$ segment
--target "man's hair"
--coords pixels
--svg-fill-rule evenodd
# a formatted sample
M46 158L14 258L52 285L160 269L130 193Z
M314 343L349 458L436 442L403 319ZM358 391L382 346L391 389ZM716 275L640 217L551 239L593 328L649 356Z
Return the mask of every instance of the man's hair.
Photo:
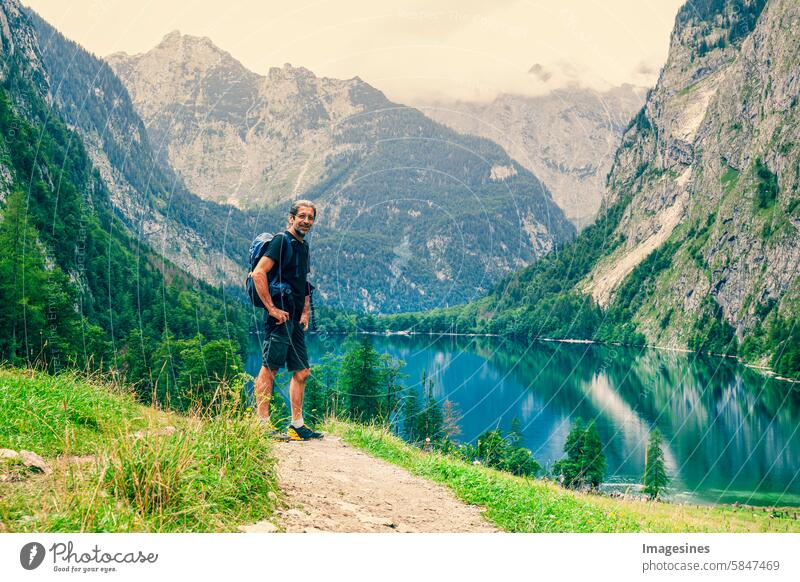
M309 200L296 200L292 205L289 211L289 214L296 217L300 207L311 207L314 211L314 217L316 220L317 209L314 203Z

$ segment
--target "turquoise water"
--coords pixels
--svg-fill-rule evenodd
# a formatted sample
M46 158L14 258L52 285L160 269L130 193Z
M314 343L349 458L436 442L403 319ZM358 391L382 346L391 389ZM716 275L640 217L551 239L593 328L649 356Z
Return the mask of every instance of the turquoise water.
M522 422L524 444L544 467L563 456L563 447L572 422L579 417L594 421L604 445L608 464L605 489L634 489L643 474L645 449L650 430L657 426L664 436L666 465L672 479L668 496L674 500L701 503L746 503L756 505L800 505L800 385L771 379L732 360L687 353L597 345L538 342L528 345L494 337L417 336L373 336L375 348L405 361L406 385L420 390L423 369L434 379L436 399L453 401L461 413L459 441L474 442L483 431L497 427L507 430L515 417ZM308 336L312 365L328 351L341 352L345 338ZM255 351L248 360L248 372L256 374L261 356Z

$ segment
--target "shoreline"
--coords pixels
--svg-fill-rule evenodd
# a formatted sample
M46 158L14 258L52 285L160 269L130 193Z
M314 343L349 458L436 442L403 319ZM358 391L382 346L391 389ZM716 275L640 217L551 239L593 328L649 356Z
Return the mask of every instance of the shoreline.
M703 502L698 499L689 498L685 500L673 499L673 495L680 495L688 492L677 491L667 486L669 493L666 497L660 497L656 500L651 500L647 495L640 493L644 486L640 483L601 483L598 490L584 492L608 498L617 499L650 502L655 502L677 506L706 507L722 507L742 509L753 511L772 512L776 511L794 514L793 519L800 519L800 505L755 505L738 502Z
M531 341L552 342L557 343L613 346L634 348L645 348L671 352L700 354L706 356L731 359L746 367L762 373L776 380L800 385L800 379L795 379L778 375L770 367L749 363L741 360L738 356L693 350L686 348L673 347L648 344L641 346L630 346L615 342L604 342L586 339L558 338L539 337ZM433 332L399 331L385 330L384 331L326 332L331 335L347 335L353 333L357 334L383 336L389 337L394 336L433 336L472 337L495 337L514 340L514 338L500 334L482 333ZM320 332L314 332L317 336Z

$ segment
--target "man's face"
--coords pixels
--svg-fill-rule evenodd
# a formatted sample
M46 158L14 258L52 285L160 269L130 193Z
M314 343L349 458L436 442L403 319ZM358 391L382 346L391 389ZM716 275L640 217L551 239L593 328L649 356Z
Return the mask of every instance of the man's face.
M299 235L304 236L309 232L314 223L315 217L315 210L310 207L301 206L298 211L296 216L289 215L289 219L292 226Z

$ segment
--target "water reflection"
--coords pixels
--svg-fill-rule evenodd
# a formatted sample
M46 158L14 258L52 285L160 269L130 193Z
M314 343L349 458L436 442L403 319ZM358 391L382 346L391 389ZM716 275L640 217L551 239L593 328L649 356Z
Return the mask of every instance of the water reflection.
M492 337L375 336L375 347L405 361L406 384L421 390L420 379L425 368L434 381L436 399L454 401L462 414L460 439L473 442L483 431L497 427L508 430L513 417L522 422L524 444L545 467L561 457L568 430L577 417L594 421L604 445L608 463L607 482L620 484L639 483L644 467L644 454L650 430L657 426L664 436L665 463L672 478L672 498L703 502L800 505L800 389L791 384L774 380L729 359L701 356L697 354L605 346L544 342L528 345ZM310 336L309 348L313 360L319 360L323 354L319 341ZM257 353L247 362L250 373L256 373L260 360ZM339 350L344 342L338 341L325 344Z

